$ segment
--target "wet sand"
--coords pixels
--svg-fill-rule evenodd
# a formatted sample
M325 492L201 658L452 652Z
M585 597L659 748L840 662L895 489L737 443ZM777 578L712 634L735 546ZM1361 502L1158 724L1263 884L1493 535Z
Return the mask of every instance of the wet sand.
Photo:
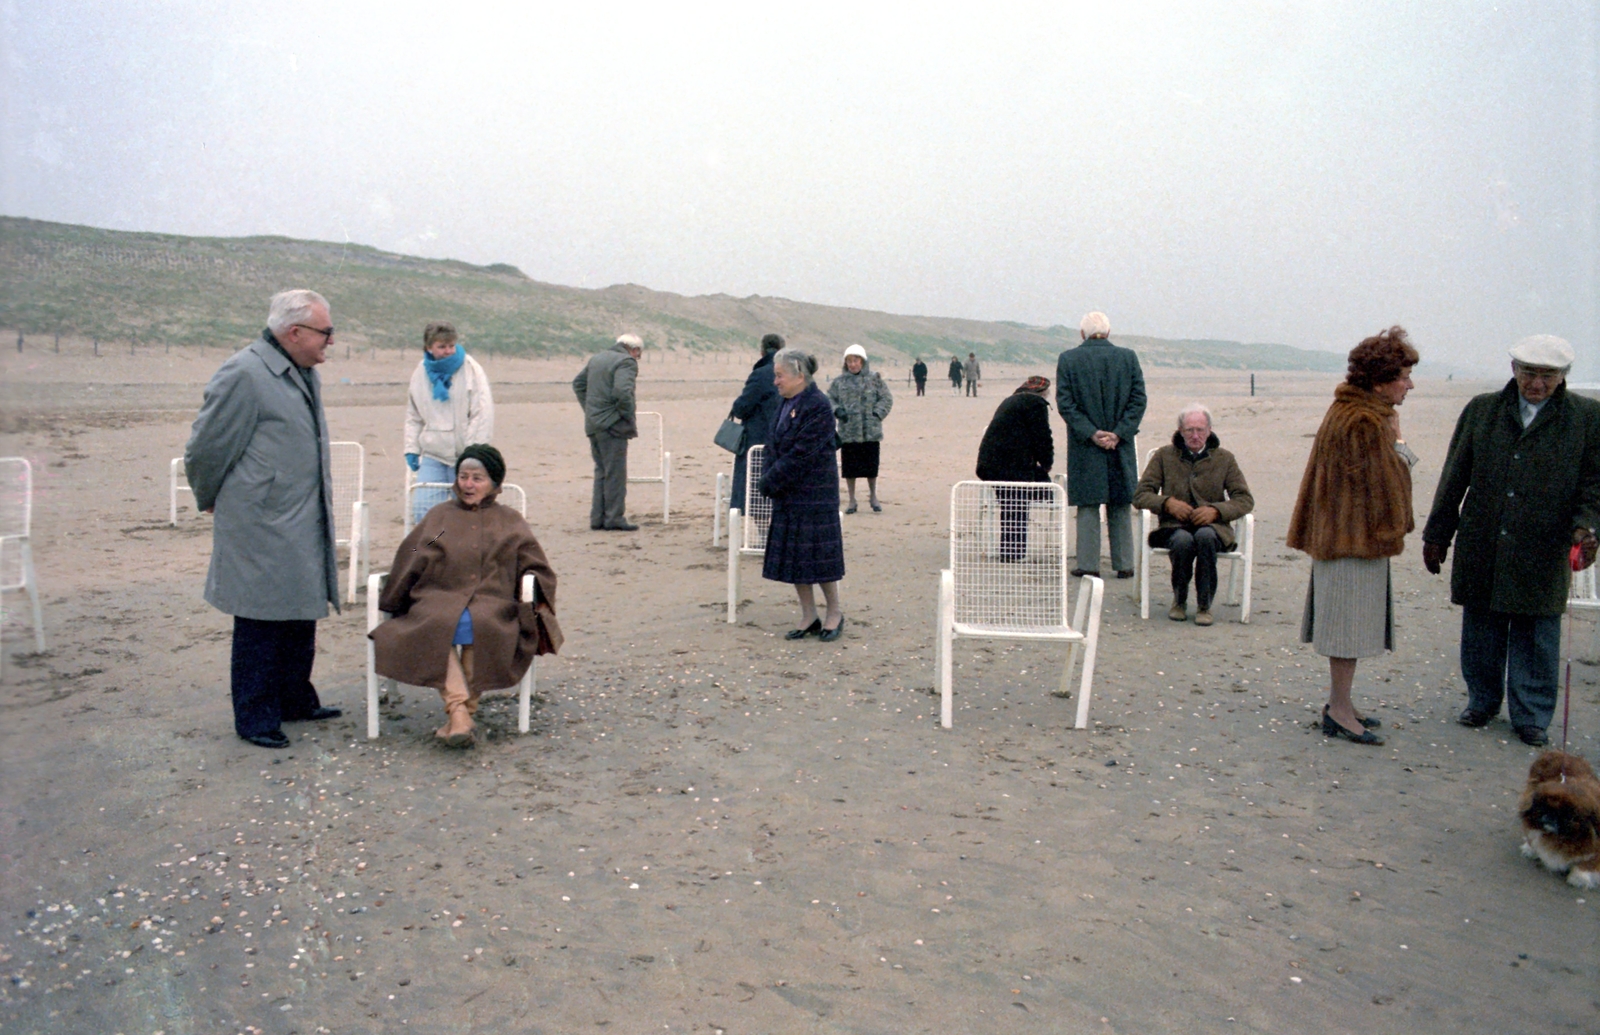
M1520 857L1514 805L1532 755L1500 719L1481 731L1453 724L1465 698L1455 661L1459 617L1411 538L1394 568L1399 650L1359 666L1357 703L1384 721L1384 748L1326 741L1316 729L1327 665L1295 640L1308 563L1282 543L1304 456L1335 382L1323 376L1261 374L1252 400L1244 374L1153 370L1142 451L1163 441L1182 402L1206 400L1258 497L1254 616L1247 626L1225 605L1211 629L1167 621L1165 587L1141 622L1135 582L1110 580L1088 731L1071 729L1076 701L1051 697L1061 648L958 640L955 729L938 728L932 652L937 572L945 564L949 485L968 475L993 406L1033 368L993 370L977 400L952 396L945 380L915 399L898 371L883 451L882 512L846 518L845 637L835 644L784 641L798 614L789 587L763 582L747 558L738 625L725 623L725 552L710 545L712 480L728 457L709 443L744 370L734 363L646 363L640 398L665 416L674 461L672 523L662 525L660 486L631 486L632 535L587 530L589 459L577 405L561 393L577 362L490 361L500 396L497 438L560 579L565 650L541 664L532 733L517 735L514 697L486 699L478 749L452 753L431 742L441 714L435 692L404 688L385 702L381 740L364 738L364 605L321 623L315 682L343 719L291 728L291 749L263 751L233 737L227 684L230 621L201 600L210 520L189 511L167 526L167 460L181 454L200 389L222 352L92 356L6 355L4 452L36 461L35 547L50 649L37 655L8 616L3 706L0 1032L887 1032L1592 1032L1600 1029L1600 893L1574 889ZM346 359L324 365L333 437L365 444L378 570L400 541L402 388L415 354ZM1423 380L1403 409L1421 524L1460 405L1489 385ZM1575 665L1571 742L1592 759L1600 726L1595 667ZM1597 656L1591 623L1578 621L1579 653Z

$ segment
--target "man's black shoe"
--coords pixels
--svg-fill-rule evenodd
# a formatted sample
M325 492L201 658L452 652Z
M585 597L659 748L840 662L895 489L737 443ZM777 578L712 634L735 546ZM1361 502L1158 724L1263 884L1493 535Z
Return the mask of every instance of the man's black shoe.
M605 526L607 530L627 531L634 531L638 530L639 526L632 523L624 522L619 524Z
M1459 714L1456 721L1461 725L1472 728L1480 728L1488 724L1492 717L1486 713L1467 708Z
M269 748L286 748L290 745L291 741L282 731L278 730L245 737L242 739L259 746Z
M285 717L283 721L319 721L342 717L342 709L333 707L318 707L309 714L302 716Z
M1528 726L1517 727L1515 731L1522 742L1528 746L1539 747L1546 746L1549 742L1548 735L1544 729Z

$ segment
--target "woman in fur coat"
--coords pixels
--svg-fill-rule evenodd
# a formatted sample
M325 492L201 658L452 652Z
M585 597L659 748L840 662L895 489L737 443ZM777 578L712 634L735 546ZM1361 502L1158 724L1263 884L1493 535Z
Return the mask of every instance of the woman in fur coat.
M1364 744L1383 744L1383 738L1372 731L1380 721L1360 715L1352 705L1351 689L1358 659L1393 649L1393 601L1388 559L1401 554L1405 535L1414 529L1410 469L1418 460L1401 437L1397 409L1413 386L1410 374L1419 357L1402 328L1397 326L1362 341L1349 355L1347 381L1339 386L1313 443L1290 522L1286 544L1309 554L1313 562L1302 622L1301 639L1330 660L1331 688L1322 716L1322 732Z

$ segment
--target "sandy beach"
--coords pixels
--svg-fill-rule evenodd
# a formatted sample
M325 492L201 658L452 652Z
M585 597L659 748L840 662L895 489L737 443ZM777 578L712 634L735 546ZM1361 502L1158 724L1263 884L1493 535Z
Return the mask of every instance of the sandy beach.
M662 412L674 461L671 523L662 524L660 486L631 486L632 535L588 531L590 455L568 382L580 362L492 358L499 444L561 583L562 654L541 662L532 732L517 734L514 697L486 699L479 748L453 753L432 743L442 712L435 692L403 687L384 702L382 739L365 738L365 603L320 623L314 682L341 720L289 727L291 749L264 751L233 736L227 677L231 621L200 599L211 546L209 520L188 508L167 525L167 478L222 349L92 355L75 340L0 359L0 452L35 462L34 544L49 650L32 653L20 594L8 594L0 746L0 1031L109 1033L598 1032L1544 1033L1600 1031L1600 892L1581 892L1521 857L1514 805L1533 755L1500 719L1478 731L1454 724L1465 697L1456 662L1460 616L1412 537L1393 568L1399 649L1359 666L1355 695L1389 736L1381 749L1325 740L1317 728L1327 663L1296 640L1309 563L1282 541L1301 468L1336 379L1287 374L1228 372L1146 370L1151 399L1140 452L1165 442L1183 402L1204 400L1257 495L1256 595L1248 626L1226 605L1211 629L1167 621L1166 561L1157 559L1151 620L1139 619L1136 581L1109 580L1088 731L1071 728L1076 701L1051 697L1062 648L958 640L954 730L939 729L932 642L938 571L946 564L949 486L971 474L981 433L1000 398L1040 367L991 368L977 399L956 397L939 377L919 399L889 370L897 404L884 426L882 512L846 518L845 637L833 644L782 639L799 615L792 593L746 559L738 624L725 623L725 551L711 546L713 478L730 459L710 442L750 362L650 361L641 370L641 408ZM386 569L401 536L403 390L417 352L345 356L336 349L322 370L332 437L365 446L376 570ZM1426 357L1401 419L1411 448L1420 527L1461 405L1495 384L1428 379ZM1593 760L1600 728L1594 623L1578 619L1569 742Z

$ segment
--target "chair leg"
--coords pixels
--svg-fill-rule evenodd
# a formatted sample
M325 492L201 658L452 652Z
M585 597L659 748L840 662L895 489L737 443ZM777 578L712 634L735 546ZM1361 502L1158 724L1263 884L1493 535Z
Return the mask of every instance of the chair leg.
M1086 729L1092 688L1103 604L1104 582L1099 579L1092 579L1087 630L1080 629L1084 634L1084 653L1079 696L1076 713L1075 729Z
M946 729L953 728L953 658L954 578L953 572L947 569L941 572L938 603L938 671L937 675L941 702L941 726Z
M663 479L663 525L670 523L671 452L664 452L662 469Z
M1150 570L1152 557L1147 536L1143 536L1139 551L1140 565L1139 581L1140 585L1140 616L1142 620L1148 620L1150 608Z
M367 641L367 737L374 740L379 738L379 696L378 687L379 679L375 666L375 646L370 637Z
M737 610L740 591L740 576L739 567L742 527L740 510L731 507L728 513L728 528L727 591L728 595L727 616L727 624L735 624L737 620Z
M537 679L537 656L532 661L520 684L519 716L518 727L520 733L528 733L530 728L531 699Z

